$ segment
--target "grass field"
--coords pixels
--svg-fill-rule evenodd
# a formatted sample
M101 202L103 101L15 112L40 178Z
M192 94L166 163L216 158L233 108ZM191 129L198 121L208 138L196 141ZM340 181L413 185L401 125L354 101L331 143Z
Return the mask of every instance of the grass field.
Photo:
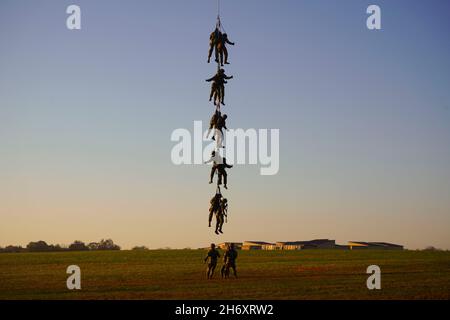
M240 251L238 261L239 279L221 280L216 269L215 279L209 281L205 279L204 250L158 250L143 252L123 251L105 252L39 253L0 254L0 299L450 299L450 252L309 250L301 251ZM373 264L380 266L382 274L381 290L368 290L366 286L366 267ZM73 264L78 265L81 269L81 290L69 291L66 287L66 267Z

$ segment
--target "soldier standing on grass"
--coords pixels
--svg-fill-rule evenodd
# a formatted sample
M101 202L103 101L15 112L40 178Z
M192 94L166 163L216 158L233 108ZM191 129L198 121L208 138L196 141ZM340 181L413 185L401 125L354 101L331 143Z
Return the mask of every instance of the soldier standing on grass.
M212 243L207 255L205 259L204 260L205 263L209 260L207 272L207 280L212 279L215 269L217 265L217 261L220 256L220 255L217 249L215 249L215 244Z
M222 276L226 278L228 277L230 272L230 267L233 271L234 276L237 278L236 261L238 254L236 250L234 248L234 244L230 244L227 249L227 250L224 255L224 265L223 272L221 269Z

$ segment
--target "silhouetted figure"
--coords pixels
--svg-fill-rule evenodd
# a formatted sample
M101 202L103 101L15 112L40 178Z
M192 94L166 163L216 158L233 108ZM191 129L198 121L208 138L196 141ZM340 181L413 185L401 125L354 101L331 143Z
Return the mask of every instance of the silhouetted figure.
M224 255L224 263L225 269L223 273L225 277L229 277L230 267L233 271L233 275L234 273L235 278L237 278L236 261L238 254L234 247L234 244L230 244L227 249L227 250Z
M225 113L223 116L219 116L217 119L215 124L215 128L221 132L223 135L223 129L228 130L228 128L226 126L227 115Z
M209 215L208 222L208 227L211 227L211 223L212 219L214 213L218 212L220 210L221 202L221 198L222 196L219 191L218 193L215 194L215 195L210 201Z
M218 117L215 126L215 135L213 136L213 140L216 140L217 143L216 146L217 149L222 148L224 148L223 143L223 139L224 135L223 133L223 129L228 130L227 126L226 128L226 123L227 115L225 114L222 116Z
M220 207L221 210L225 219L225 222L227 222L228 210L228 200L226 198L222 198L221 200Z
M221 66L224 66L224 62L226 64L229 64L228 59L228 51L226 47L226 43L234 46L236 44L232 42L228 39L228 35L225 33L223 33L219 39L219 42L217 46L216 53L218 50L219 54L219 58Z
M222 228L224 220L223 212L222 212L220 208L216 212L216 225L215 232L218 236L220 231L221 234L222 232L223 234Z
M218 177L218 185L222 185L222 178L223 180L224 188L227 189L227 173L225 169L234 167L232 166L234 165L228 165L226 162L226 158L223 158L223 162L222 163L217 165Z
M226 158L222 158L216 151L212 151L211 156L211 158L207 161L204 163L207 164L213 161L212 169L211 167L210 179L209 183L212 185L215 172L218 171L218 185L222 185L222 181L223 179L225 189L227 189L227 174L226 169L228 168L232 168L233 166L226 163Z
M216 110L212 116L210 120L209 127L206 137L208 138L212 130L213 128L214 130L217 126L217 124L218 120L222 118L221 112L218 110ZM214 134L212 138L214 141Z
M221 39L223 38L221 33L218 27L216 27L216 28L210 35L209 47L208 58L208 63L210 63L210 59L214 50L215 50L215 60L218 64L219 62L219 52L218 48L219 44L223 41Z
M205 263L209 260L207 271L207 279L212 279L215 269L217 265L217 261L220 256L219 252L215 248L215 244L211 244L210 250L209 250L205 259L204 260Z
M212 82L210 95L209 100L210 102L214 96L214 103L215 103L225 105L224 101L225 93L225 88L224 84L228 82L225 80L231 79L234 77L232 76L227 76L224 69L219 69L217 73L211 78L206 80L208 82Z
M216 230L215 232L216 234L223 233L223 230L222 230L225 220L224 220L227 215L228 204L226 198L222 198L221 197L220 202L219 210L216 211Z
M209 160L205 161L205 164L211 163L211 162L213 163L210 174L210 179L209 184L212 184L213 182L213 178L215 173L218 168L218 164L223 162L223 160L218 153L219 152L213 151L212 150L211 157Z

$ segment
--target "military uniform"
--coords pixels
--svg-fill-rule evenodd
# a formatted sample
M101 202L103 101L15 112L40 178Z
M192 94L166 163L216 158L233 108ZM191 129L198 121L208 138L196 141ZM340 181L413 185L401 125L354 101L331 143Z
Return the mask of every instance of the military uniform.
M219 210L216 211L216 227L215 232L216 234L223 233L222 231L222 227L224 222L224 216L222 211L220 207L219 206Z
M227 189L227 173L225 169L227 168L231 168L234 166L226 164L226 158L223 158L223 163L219 164L217 164L218 178L218 185L222 185L222 177L223 179L225 189Z
M221 33L217 27L210 35L210 39L208 57L208 64L210 61L210 59L212 55L213 50L215 49L215 61L218 62L219 62L219 54L218 47L221 40L223 38Z
M230 77L226 75L224 69L220 69L214 76L209 79L205 80L208 82L212 82L210 95L209 100L210 102L214 96L215 99L214 102L219 101L223 106L224 104L225 88L224 84L226 84L228 79L232 79L233 77L234 76L230 76Z
M210 185L213 181L214 174L218 167L218 164L222 162L222 159L219 154L218 154L214 151L213 151L209 160L204 163L207 164L211 162L213 162L210 175L210 183L209 181Z
M209 224L209 228L211 225L211 223L214 212L218 212L220 210L221 202L221 194L219 193L217 193L210 201L209 218L208 220Z
M217 261L220 256L220 255L219 251L214 248L216 247L211 247L211 249L209 250L207 255L205 259L204 260L205 262L209 259L208 267L207 272L207 277L208 279L212 278L215 269L217 265Z
M216 52L217 50L219 53L219 60L222 67L224 64L229 64L228 61L228 52L226 46L226 44L234 45L234 43L229 40L227 34L225 33L223 33L219 39L219 43L218 41Z
M222 229L223 227L224 221L225 223L224 219L227 215L227 211L228 207L227 199L223 198L220 200L220 204L219 209L216 213L216 235L218 232L223 233Z
M225 276L228 276L229 274L229 270L230 268L233 269L234 276L237 277L236 264L236 260L238 255L237 251L233 248L230 248L225 252L224 257L224 261L225 271L224 269Z
M223 115L218 117L215 124L215 128L221 132L223 136L223 129L229 130L228 129L226 126L226 123L227 115Z
M221 113L220 111L216 110L212 117L211 117L208 131L206 137L209 137L210 133L212 129L217 127L218 120L222 118ZM214 137L213 135L213 139L214 141Z
M228 208L228 202L226 198L222 198L220 203L220 207L222 212L225 218L226 216L227 218Z

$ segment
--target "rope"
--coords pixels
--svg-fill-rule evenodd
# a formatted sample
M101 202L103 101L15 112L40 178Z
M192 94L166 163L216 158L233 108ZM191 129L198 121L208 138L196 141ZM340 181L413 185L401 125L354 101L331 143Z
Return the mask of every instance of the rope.
M217 19L216 26L217 28L225 33L226 33L226 31L222 24L220 17L221 6L220 5L220 0L217 0Z
M217 0L217 8L218 12L217 16L218 16L220 22L220 0Z

